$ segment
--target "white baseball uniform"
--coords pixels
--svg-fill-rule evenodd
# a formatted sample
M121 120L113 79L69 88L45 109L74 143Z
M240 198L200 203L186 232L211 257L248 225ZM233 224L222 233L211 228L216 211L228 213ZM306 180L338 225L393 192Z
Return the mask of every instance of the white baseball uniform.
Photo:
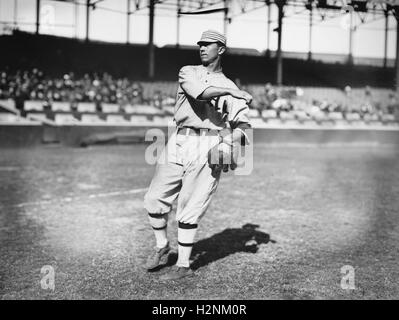
M217 188L221 172L214 177L208 163L208 150L220 142L216 132L226 127L226 122L230 123L231 127L241 129L246 137L244 130L250 127L248 116L249 109L244 100L234 98L229 95L216 98L209 101L197 99L208 87L213 86L238 89L236 85L221 72L212 72L202 65L186 66L179 71L179 84L174 114L174 119L177 125L176 131L172 134L164 151L164 155L159 158L167 160L164 162L158 161L154 176L144 199L144 206L150 215L165 214L171 211L173 202L177 199L176 220L181 224L196 225L207 209L211 199Z

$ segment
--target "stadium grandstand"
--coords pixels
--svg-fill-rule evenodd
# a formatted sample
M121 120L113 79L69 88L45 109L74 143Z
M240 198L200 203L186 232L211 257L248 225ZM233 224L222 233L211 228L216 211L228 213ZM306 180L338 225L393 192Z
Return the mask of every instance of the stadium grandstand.
M177 14L177 20L184 16L203 16L211 14L222 14L225 34L232 19L241 14L267 8L268 16L267 44L265 49L230 47L224 61L225 72L242 89L251 93L254 97L250 114L254 128L357 128L374 130L399 128L399 103L397 91L397 64L387 56L388 20L396 17L398 7L387 1L303 1L127 1L127 12L118 12L127 18L126 43L112 43L90 39L90 15L96 10L113 10L104 6L108 1L64 1L70 6L86 10L85 33L80 37L68 37L41 32L43 25L43 2L36 0L36 21L32 22L31 29L25 30L15 17L12 23L2 22L4 32L0 37L0 46L7 49L0 52L0 125L5 126L41 126L54 128L75 126L96 127L165 127L173 121L173 111L177 86L177 72L181 66L198 62L198 53L196 47L179 43L179 24L177 28L177 43L160 46L154 43L154 21L157 17L156 7L168 8ZM349 53L345 55L312 52L311 33L318 14L321 20L347 14L357 15L363 24L381 17L386 19L384 56L380 59L354 56L352 52L353 32L357 29L350 24L349 31ZM309 14L309 52L291 52L282 50L283 21L290 19L284 13L287 8L298 8ZM129 31L130 18L143 11L149 18L148 44L131 43ZM271 8L275 8L277 47L272 51L270 41ZM13 14L17 16L17 4ZM45 1L51 3L60 1Z

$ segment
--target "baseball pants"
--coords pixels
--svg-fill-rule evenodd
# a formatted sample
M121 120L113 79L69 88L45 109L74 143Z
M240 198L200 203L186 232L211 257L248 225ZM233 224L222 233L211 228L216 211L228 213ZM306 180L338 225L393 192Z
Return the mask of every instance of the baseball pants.
M203 134L201 135L177 134L177 131L171 135L167 145L158 160L154 176L150 185L149 189L144 198L144 208L151 214L158 214L162 215L171 212L173 202L177 199L176 216L176 221L187 224L197 224L208 208L210 201L218 186L220 175L212 176L212 171L208 164L208 151L219 142L219 138L215 135L209 135Z

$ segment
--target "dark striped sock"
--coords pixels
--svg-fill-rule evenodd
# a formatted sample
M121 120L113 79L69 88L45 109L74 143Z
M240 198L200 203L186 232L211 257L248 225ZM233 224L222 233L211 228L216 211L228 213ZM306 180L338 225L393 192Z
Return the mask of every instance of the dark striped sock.
M155 236L156 240L156 247L161 248L165 247L168 242L167 235L167 227L168 215L166 214L159 214L149 213L149 220Z
M194 239L197 231L198 225L196 224L191 224L180 222L178 224L178 258L177 265L183 267L189 267L189 260L194 242Z

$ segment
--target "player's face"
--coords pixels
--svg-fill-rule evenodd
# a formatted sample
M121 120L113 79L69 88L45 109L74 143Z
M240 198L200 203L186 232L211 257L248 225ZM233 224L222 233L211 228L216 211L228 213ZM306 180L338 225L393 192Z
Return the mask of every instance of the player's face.
M208 65L214 61L224 52L224 48L217 43L210 43L204 42L199 44L200 52L200 58L203 65Z

